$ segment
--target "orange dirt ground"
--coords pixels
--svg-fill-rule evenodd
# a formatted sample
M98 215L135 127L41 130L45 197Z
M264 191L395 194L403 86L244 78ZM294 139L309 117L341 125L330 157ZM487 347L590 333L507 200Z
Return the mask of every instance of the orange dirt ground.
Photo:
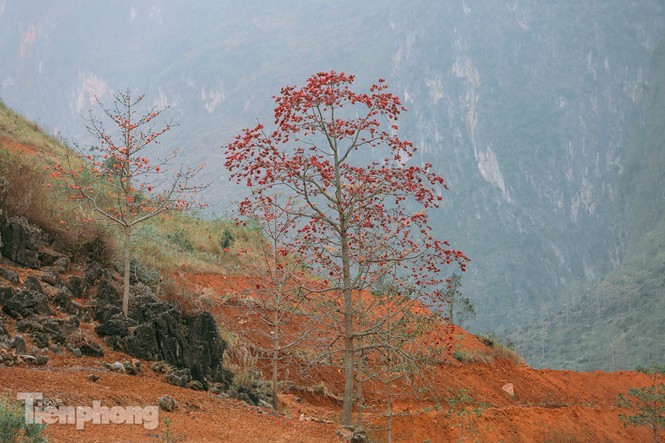
M60 356L52 355L46 367L0 367L0 386L3 393L42 392L49 398L59 398L68 406L91 406L93 400L100 400L103 406L154 406L159 397L169 394L179 402L180 408L173 412L160 411L160 426L154 430L145 430L142 425L86 425L84 430L77 431L73 425L50 424L45 433L52 442L137 442L164 441L167 430L164 419L168 418L170 435L177 441L204 442L250 442L254 441L311 442L344 441L338 436L338 424L317 422L308 418L336 421L341 410L335 397L341 394L342 374L338 368L327 366L317 368L306 377L294 377L301 388L282 395L284 415L274 416L268 410L248 406L241 402L169 385L162 375L151 371L149 362L142 362L142 373L136 376L112 373L100 365L102 360L111 363L129 358L111 350L93 333L94 324L84 324L81 330L104 347L106 354L103 358L75 358L67 352ZM439 407L431 401L419 400L413 396L399 398L394 406L393 441L424 442L475 441L486 442L616 442L649 441L646 429L624 428L618 418L619 411L613 404L617 394L627 391L629 387L647 385L644 375L631 372L606 373L602 372L578 373L570 371L536 370L509 360L496 359L486 363L462 363L452 360L432 374L433 384L445 398L460 390L487 407L480 416L448 415L445 402ZM207 274L182 274L176 277L177 283L195 294L204 291L215 314L224 327L241 331L249 312L243 312L242 304L230 306L221 302L230 291L237 293L251 287L252 278ZM384 427L384 407L382 386L375 383L365 385L365 395L372 411L363 414L364 421L375 427ZM475 336L458 329L455 333L456 346L477 351L486 347ZM13 267L22 279L36 271ZM514 385L514 397L501 390L508 382ZM325 396L320 390L305 390L319 384L324 386L331 395ZM382 441L384 436L378 430L371 435L374 441ZM85 377L90 374L100 375L101 379L94 383Z

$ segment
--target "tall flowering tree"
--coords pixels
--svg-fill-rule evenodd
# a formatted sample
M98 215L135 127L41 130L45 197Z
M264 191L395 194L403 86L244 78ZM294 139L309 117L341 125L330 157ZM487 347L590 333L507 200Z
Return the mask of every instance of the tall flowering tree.
M132 97L130 90L123 93L115 93L113 107L108 107L99 102L103 117L98 119L91 111L86 128L99 143L86 153L81 152L87 161L81 163L68 157L65 165L56 166L52 175L70 178L71 199L81 201L103 218L120 227L123 233L123 264L124 268L123 291L123 311L127 316L129 301L130 261L131 257L130 246L133 227L164 212L175 210L183 210L204 206L196 201L196 195L201 188L193 185L190 181L201 170L202 165L195 168L180 168L167 172L164 167L179 154L174 149L166 158L154 161L148 158L146 151L160 142L161 138L175 126L171 123L158 123L164 108L150 107L146 113L138 114L138 109L145 96Z
M292 248L324 273L337 298L342 316L339 333L343 346L345 383L341 422L346 425L351 424L354 398L355 342L371 332L357 329L361 291L393 273L419 288L418 292L436 303L444 302L428 290L442 283L443 267L455 261L464 269L467 259L464 254L451 248L447 242L434 238L425 210L437 207L442 200L441 193L446 187L443 178L433 171L431 164L413 165L411 159L416 149L410 141L399 139L397 122L399 114L405 110L398 97L390 93L382 78L366 92L355 92L352 88L355 76L331 71L312 75L303 87L285 86L275 100L274 129L268 131L262 124L246 129L226 147L226 165L233 179L253 189L245 201L255 201L277 191L285 195L283 210L292 212L299 217L297 244Z

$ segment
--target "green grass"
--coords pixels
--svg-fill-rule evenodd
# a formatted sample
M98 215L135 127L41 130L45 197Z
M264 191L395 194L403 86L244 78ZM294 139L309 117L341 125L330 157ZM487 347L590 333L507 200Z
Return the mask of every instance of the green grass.
M91 210L80 204L69 199L68 182L64 179L53 179L47 167L63 161L65 154L75 155L69 147L42 131L38 126L15 113L0 102L0 176L7 181L7 192L1 207L6 217L21 216L46 231L76 255L85 244L98 239L106 244L106 260L111 264L119 264L120 236L115 226L95 216ZM220 219L208 220L198 213L171 212L153 218L135 227L133 234L132 253L137 262L146 269L162 273L189 272L218 272L233 273L240 272L244 267L239 252L263 241L259 230L251 226L237 226L233 220ZM16 143L27 146L29 150L16 152ZM85 161L76 155L74 161L79 162Z
M0 147L1 149L2 138L8 139L23 144L31 146L48 158L61 155L65 152L66 146L54 137L46 133L35 123L27 120L10 109L0 100ZM35 158L40 164L45 164L44 156Z
M262 240L260 231L250 226L237 226L233 220L222 219L206 220L195 214L171 213L147 221L136 228L133 247L134 254L147 265L164 272L172 272L177 270L189 272L211 272L240 273L244 267L240 251L259 244Z
M26 423L23 405L9 396L0 396L0 441L5 443L34 442L45 442L46 438L41 435L42 431L46 428L46 425L31 424Z

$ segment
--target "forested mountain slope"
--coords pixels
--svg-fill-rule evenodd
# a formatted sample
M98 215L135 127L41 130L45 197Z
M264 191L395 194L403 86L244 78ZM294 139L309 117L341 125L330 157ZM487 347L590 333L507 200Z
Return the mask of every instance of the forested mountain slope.
M628 151L625 160L625 171L621 178L616 210L624 219L622 237L625 242L625 253L620 266L592 282L578 281L563 293L561 303L544 312L540 319L516 330L511 336L535 366L566 367L581 370L599 368L609 370L628 369L636 364L663 363L665 353L665 228L665 100L665 39L656 50L648 69L652 81L645 88L646 100L643 121L635 138L634 149Z

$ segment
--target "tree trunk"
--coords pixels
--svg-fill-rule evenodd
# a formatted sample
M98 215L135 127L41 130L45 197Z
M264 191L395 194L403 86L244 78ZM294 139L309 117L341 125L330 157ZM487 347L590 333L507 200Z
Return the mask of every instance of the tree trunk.
M123 300L122 309L125 316L128 316L128 312L130 291L130 260L131 258L130 247L131 227L127 225L124 230L124 243L123 247L124 263L123 290Z
M280 405L278 395L278 363L279 351L276 349L273 350L272 365L272 397L273 395L272 403L275 414L279 413L279 407Z
M391 378L392 376L390 362L389 364L388 378L387 389L387 410L386 414L387 422L387 443L392 443L392 396L391 385L392 381ZM390 355L388 358L390 359Z
M363 354L361 353L356 363L357 372L356 395L355 393L357 414L357 426L362 427L363 425L364 400L363 393L363 375L366 365L366 360ZM362 293L358 292L357 297L358 295L358 312L363 313L364 311L363 306ZM362 347L362 339L357 337L353 346L358 348Z
M345 383L343 401L343 407L341 421L342 425L347 426L352 425L352 414L354 398L354 348L352 324L352 315L345 313L345 333L344 344L345 348L344 359L344 371Z
M454 306L455 300L454 295L450 297L449 304L449 323L452 325L454 325Z
M341 419L342 426L348 426L352 425L352 417L354 398L354 340L353 317L353 302L350 271L350 263L348 245L348 240L344 231L341 236L342 261L343 281L344 313L344 373L345 381L343 399L343 407Z
M358 426L362 427L363 423L364 397L363 399L363 373L364 365L363 356L361 355L357 363L357 375L356 391L357 405L356 403L357 411L357 420L356 422ZM361 344L358 345L361 346Z
M272 394L273 396L272 403L275 414L279 413L278 384L278 369L280 346L279 312L275 307L273 322L274 320L273 330L274 334L273 339L272 371Z

